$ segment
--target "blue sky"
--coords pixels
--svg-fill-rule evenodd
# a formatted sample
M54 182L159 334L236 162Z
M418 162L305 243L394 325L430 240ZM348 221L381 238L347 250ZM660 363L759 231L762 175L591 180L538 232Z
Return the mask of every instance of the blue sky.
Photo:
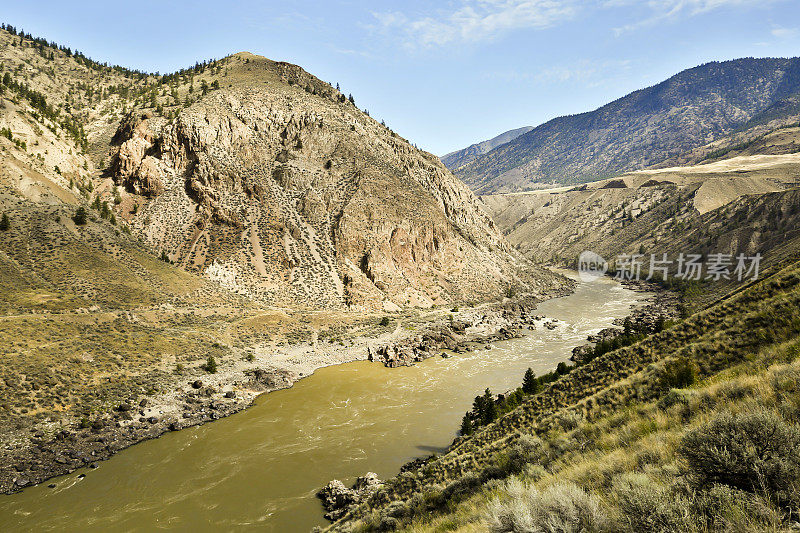
M1 16L7 23L78 49L97 60L153 71L170 72L204 58L217 58L243 50L296 63L326 81L338 83L356 98L357 104L419 146L440 155L522 125L536 125L560 115L587 111L702 62L749 56L800 56L800 1L791 0L452 0L444 2L406 1L270 1L108 2L12 2L2 0Z

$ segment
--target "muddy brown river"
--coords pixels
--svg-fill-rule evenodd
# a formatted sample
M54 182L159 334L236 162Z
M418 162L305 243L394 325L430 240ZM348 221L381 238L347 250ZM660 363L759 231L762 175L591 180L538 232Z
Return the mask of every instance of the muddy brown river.
M522 338L495 343L493 348L445 358L433 357L413 367L389 369L375 363L359 362L324 368L290 388L261 396L250 409L210 424L171 433L124 450L93 470L85 469L54 479L56 489L40 485L9 496L0 496L0 531L150 531L159 529L190 530L194 532L251 530L283 532L308 532L313 526L325 524L315 492L334 477L349 483L357 476L373 470L382 478L392 476L407 460L443 451L453 439L464 412L487 386L497 393L520 385L524 371L531 366L538 375L553 369L561 361L567 361L572 348L629 311L631 305L643 297L606 279L580 284L572 295L542 303L536 312L563 322L553 331L541 327Z

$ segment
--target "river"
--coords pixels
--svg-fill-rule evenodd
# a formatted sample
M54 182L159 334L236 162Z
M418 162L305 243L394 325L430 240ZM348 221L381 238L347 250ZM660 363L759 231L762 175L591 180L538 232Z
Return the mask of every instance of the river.
M375 363L357 362L321 369L287 389L260 396L251 408L213 423L174 432L124 450L93 470L85 469L54 479L57 488L47 488L48 482L9 496L0 496L0 531L151 531L155 529L191 530L195 532L255 529L280 532L309 531L313 526L325 524L315 492L334 477L349 483L357 476L372 470L382 478L393 476L407 460L443 451L454 437L463 413L487 386L498 393L520 385L525 368L532 367L538 375L551 370L590 334L610 325L613 319L627 315L631 305L643 297L605 278L591 283L580 283L572 295L542 303L536 312L563 322L553 331L541 327L522 338L495 343L492 350L480 350L447 358L434 357L412 367L389 369Z

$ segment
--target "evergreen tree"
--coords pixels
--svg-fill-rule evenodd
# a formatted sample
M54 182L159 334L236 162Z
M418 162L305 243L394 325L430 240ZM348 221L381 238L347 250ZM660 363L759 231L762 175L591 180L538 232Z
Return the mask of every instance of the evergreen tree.
M77 209L75 214L73 220L76 225L86 225L86 211L82 206Z
M522 389L524 393L529 394L535 394L539 389L539 382L536 378L535 374L531 368L528 368L525 373L522 384Z
M217 364L213 355L209 355L209 356L205 365L204 368L208 373L216 373L217 371Z
M468 412L463 417L460 430L460 434L463 436L471 434L474 430L471 418Z
M483 396L476 396L473 403L472 411L476 418L480 421L483 417L484 409L484 400Z
M492 394L487 387L483 396L482 403L483 408L482 417L482 423L485 425L490 423L496 419L498 415L498 411Z
M7 231L10 227L10 221L8 216L5 212L0 219L0 231Z
M630 317L626 317L624 321L624 334L627 336L631 335L633 330L633 326Z

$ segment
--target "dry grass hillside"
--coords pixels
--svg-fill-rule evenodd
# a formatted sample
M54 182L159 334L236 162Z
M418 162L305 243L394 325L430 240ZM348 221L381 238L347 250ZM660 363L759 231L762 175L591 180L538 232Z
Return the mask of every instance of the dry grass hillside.
M515 533L527 531L789 531L797 517L800 429L798 378L800 262L771 269L757 282L714 305L637 342L606 353L566 373L539 391L526 396L521 406L492 423L456 440L444 454L412 467L388 481L364 503L355 507L330 529L337 531L485 531Z

